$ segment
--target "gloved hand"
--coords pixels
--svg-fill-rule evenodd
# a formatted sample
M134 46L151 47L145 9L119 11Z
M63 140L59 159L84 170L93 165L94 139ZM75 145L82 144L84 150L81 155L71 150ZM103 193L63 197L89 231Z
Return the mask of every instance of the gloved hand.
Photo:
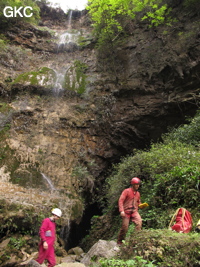
M149 205L149 204L145 202L145 203L140 204L139 207L140 208L142 209L148 207Z

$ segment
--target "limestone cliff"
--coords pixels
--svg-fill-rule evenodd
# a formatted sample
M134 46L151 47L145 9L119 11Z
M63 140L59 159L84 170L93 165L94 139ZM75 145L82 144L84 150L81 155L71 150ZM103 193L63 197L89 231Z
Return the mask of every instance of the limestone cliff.
M131 153L134 148L142 149L149 146L150 142L160 140L162 133L167 131L169 127L177 126L184 122L186 116L193 116L198 108L199 102L200 41L199 24L199 14L194 11L187 15L181 11L181 5L177 5L173 12L179 12L178 21L171 26L163 26L149 29L145 23L129 22L122 42L116 46L101 50L94 48L95 40L92 36L87 14L72 16L72 23L69 27L68 17L63 15L61 21L44 17L40 27L24 24L10 27L1 33L10 41L1 53L0 87L1 99L0 115L1 137L1 182L11 182L35 192L48 192L52 190L51 186L44 180L44 174L53 185L53 190L68 203L66 210L71 220L80 223L84 208L95 202L101 194L103 182L107 171L111 164L119 161L121 156ZM71 41L67 43L60 43L59 37L66 32L75 33L71 30L78 31L78 41ZM53 202L48 203L49 207L54 206L57 202L62 208L65 204L52 195ZM29 202L34 206L36 202L20 194L21 199L20 203ZM62 81L58 82L58 74L62 75ZM7 195L8 199L12 202L13 196ZM2 191L0 197L5 198ZM86 200L85 207L82 200Z

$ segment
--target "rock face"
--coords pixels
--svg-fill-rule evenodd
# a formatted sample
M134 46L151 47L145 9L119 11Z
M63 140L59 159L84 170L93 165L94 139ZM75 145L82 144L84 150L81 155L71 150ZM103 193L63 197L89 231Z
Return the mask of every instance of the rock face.
M93 202L96 196L101 194L101 189L105 174L111 164L119 161L121 156L131 153L134 148L145 148L153 141L160 140L162 133L167 131L169 127L177 126L186 121L184 116L193 116L198 108L200 83L199 78L200 65L199 14L193 11L186 17L179 4L173 11L179 14L179 20L171 27L163 26L149 29L145 23L129 22L126 27L127 35L121 45L115 45L114 49L107 44L107 49L97 51L94 47L94 41L91 37L91 33L87 17L81 17L79 13L74 17L74 27L82 32L81 38L77 44L66 44L77 49L64 49L58 50L59 36L69 30L69 26L64 14L58 24L53 20L47 23L43 20L43 24L51 28L51 30L24 24L19 27L8 28L6 32L2 32L10 41L6 53L1 50L0 90L2 105L0 105L0 124L2 129L1 150L0 154L3 173L1 182L16 183L21 186L51 191L52 185L59 193L64 194L67 200L74 199L73 205L67 210L69 215L78 224L81 220L84 209L82 198L86 200L85 206ZM56 87L58 74L62 76L62 82ZM49 71L44 75L36 75L36 70L41 74L41 70ZM34 76L39 78L31 81ZM44 177L48 178L45 184Z
M120 153L126 152L131 152L133 147L137 148L141 148L149 144L151 140L158 140L163 132L167 131L168 127L178 125L183 122L186 115L193 116L199 101L199 85L198 78L191 79L191 77L196 77L199 70L199 37L197 28L197 22L192 21L190 25L185 25L182 34L178 28L173 30L169 28L166 36L162 34L165 28L161 27L156 30L147 30L137 25L132 25L132 36L127 37L127 42L113 52L116 62L115 69L117 84L112 83L107 75L104 81L100 91L109 91L111 95L105 94L104 107L104 117L108 118L105 123L101 128L105 133L106 138L111 145L113 149L109 149L110 157L114 157L114 147ZM190 28L197 29L187 38L186 30ZM109 55L105 53L101 55L103 64ZM105 71L109 74L110 64L104 64Z

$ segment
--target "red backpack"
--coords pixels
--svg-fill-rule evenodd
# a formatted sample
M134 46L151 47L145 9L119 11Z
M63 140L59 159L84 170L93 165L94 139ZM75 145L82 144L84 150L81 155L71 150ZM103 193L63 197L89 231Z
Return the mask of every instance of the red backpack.
M169 225L169 229L173 230L177 232L184 233L189 233L192 229L192 220L191 213L187 210L184 208L178 208L173 217ZM174 221L176 221L174 225L172 226L170 225L172 225Z

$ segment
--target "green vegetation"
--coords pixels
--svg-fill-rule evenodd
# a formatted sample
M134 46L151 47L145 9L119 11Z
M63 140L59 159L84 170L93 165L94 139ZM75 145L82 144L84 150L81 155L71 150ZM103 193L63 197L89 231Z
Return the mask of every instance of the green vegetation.
M90 234L83 242L86 247L89 242L94 243L96 239L112 239L116 240L121 222L118 210L118 200L121 193L125 188L130 186L130 179L135 176L141 178L142 182L140 189L142 202L149 202L149 207L140 211L143 221L143 230L135 235L135 226L131 223L126 238L126 240L120 249L120 253L115 260L123 260L122 266L127 266L127 260L135 260L135 257L140 256L149 262L144 264L153 264L164 267L169 266L198 266L199 262L199 255L198 251L199 243L199 234L193 231L188 234L181 234L167 230L170 222L177 208L183 207L190 211L192 216L194 229L199 218L200 180L199 182L200 172L200 113L199 111L193 119L188 119L188 123L170 131L168 134L163 135L163 141L152 145L148 150L134 150L132 155L122 159L120 163L113 166L113 171L106 180L105 190L106 200L102 198L102 207L104 207L104 215L98 220L93 219ZM117 261L104 263L110 266L117 266ZM186 260L188 256L189 262Z
M140 189L142 201L150 204L149 208L141 211L143 222L143 226L149 228L167 228L171 217L177 208L182 206L189 210L195 222L198 218L197 211L199 207L199 190L200 184L199 180L200 174L200 152L199 148L200 136L200 113L198 112L196 116L189 123L171 131L170 133L163 136L163 142L151 145L151 148L147 151L142 151L136 150L133 155L123 159L121 163L115 166L113 172L107 180L107 197L109 209L113 210L117 210L117 203L119 196L124 188L129 186L130 179L134 176L140 177L142 181L142 185Z
M15 23L21 21L26 21L32 23L37 23L40 17L39 15L40 9L35 0L1 0L0 5L0 14L1 26L5 25L4 26L4 27L10 24L11 23ZM20 17L19 15L16 17L5 17L3 13L3 11L6 6L9 6L13 8L15 7L18 8L22 6L22 7L26 7L27 6L32 7L32 10L28 9L26 10L26 14L29 15L32 13L34 14L30 17Z
M135 260L128 260L114 259L104 259L100 260L100 267L132 267L152 267L157 266L151 263L148 263L148 261L143 259L142 257L138 256L137 256L133 259Z
M86 88L87 81L86 80L87 77L85 73L87 66L85 63L81 62L78 60L76 60L66 73L65 76L65 78L63 86L66 89L71 90L77 92L78 94L82 94L85 92Z
M4 102L0 102L0 113L7 113L8 112L12 109L9 104Z
M172 10L161 0L126 0L89 0L89 4L87 8L94 24L93 24L97 38L101 41L107 40L108 37L112 40L117 34L123 30L129 21L135 19L137 15L142 12L141 20L149 20L149 25L156 26L167 21L169 22L171 19L169 16L169 12Z
M26 241L25 239L12 237L10 239L9 246L12 248L20 249L21 248L25 245Z
M144 230L136 234L132 234L126 241L126 245L125 243L121 248L120 254L117 256L122 260L135 259L139 255L145 260L151 261L154 265L137 265L140 266L158 266L162 267L171 266L175 267L184 266L182 267L191 266L199 266L199 247L200 243L199 238L199 234L197 233L182 234L165 229L159 230L154 230L150 229L148 230Z
M72 177L76 177L78 182L76 190L78 191L80 195L84 197L85 193L87 196L88 192L92 193L94 185L94 183L92 175L91 175L87 166L84 166L80 164L78 164L78 165L74 167L72 173Z
M200 134L199 130L200 124L200 111L198 111L196 116L194 118L190 119L188 117L188 124L183 125L177 129L175 129L171 130L170 134L166 134L164 138L165 138L166 142L170 140L170 139L174 140L174 139L183 143L194 145L196 147L200 146L199 145L200 139Z
M83 94L85 92L86 82L86 77L85 72L87 68L87 65L86 64L81 62L77 60L78 61L75 61L74 65L76 69L76 77L77 81L79 84L79 88L77 92L80 94Z
M9 132L10 128L10 124L8 123L4 125L4 126L0 131L0 136L1 138L4 137L6 138ZM1 155L0 158L1 159L2 159Z
M122 33L124 34L126 26L133 20L145 21L149 27L156 27L161 24L170 25L174 22L177 21L175 15L171 16L172 8L169 6L173 3L168 2L165 0L90 0L87 8L92 19L94 28L94 32L97 38L100 45L106 42L113 41ZM197 8L198 0L184 0L183 3L183 7L188 9Z
M81 180L85 179L89 176L89 172L87 168L87 167L80 165L78 165L74 167L72 172L72 176L75 177L79 178Z
M14 81L13 84L19 83L21 84L30 85L43 86L50 89L53 88L54 85L56 80L56 75L55 71L51 69L46 67L42 67L37 71L33 71L20 74Z
M5 49L8 42L4 35L0 34L0 49L3 50Z

